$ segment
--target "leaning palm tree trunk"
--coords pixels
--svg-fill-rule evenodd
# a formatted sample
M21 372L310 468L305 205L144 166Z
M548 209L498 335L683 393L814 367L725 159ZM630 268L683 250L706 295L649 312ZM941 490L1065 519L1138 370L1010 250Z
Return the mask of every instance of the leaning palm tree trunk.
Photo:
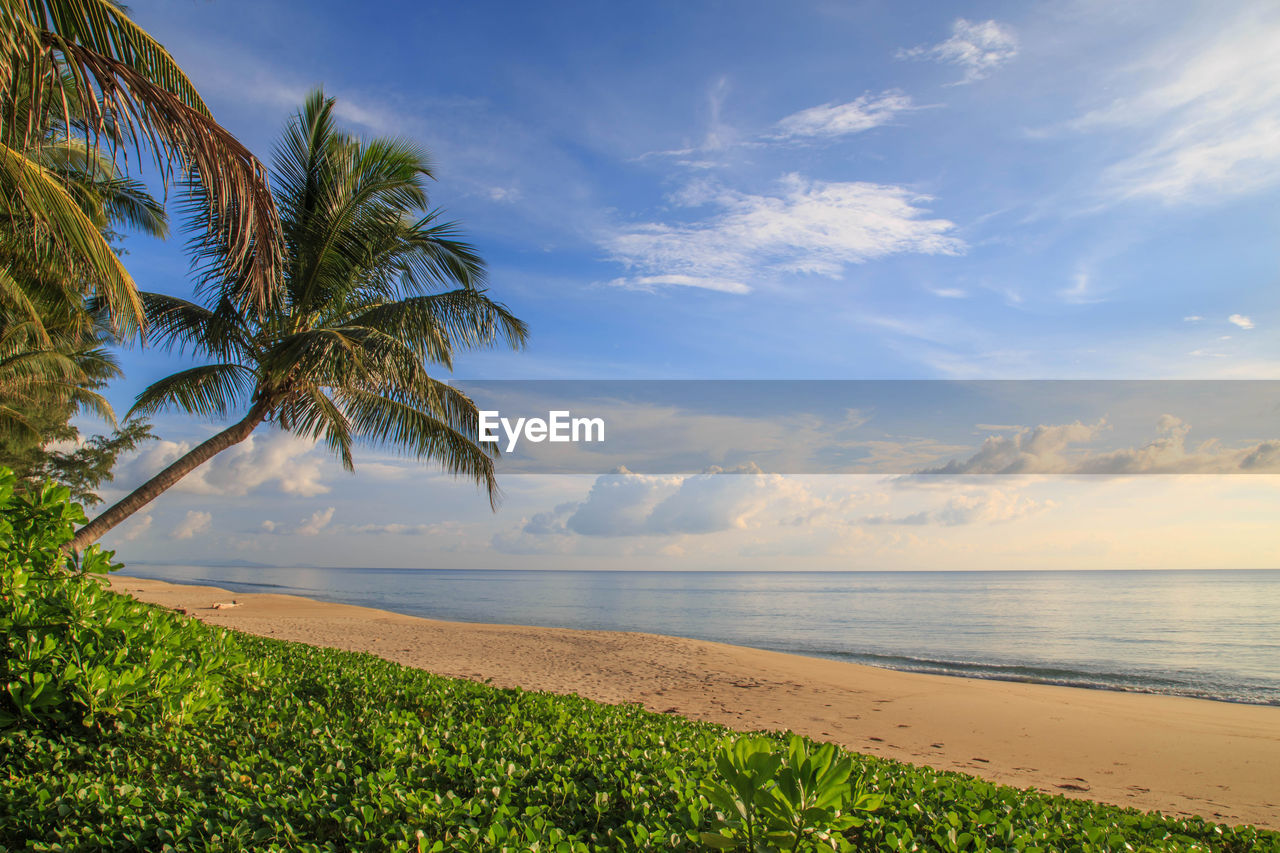
M211 437L188 452L80 529L67 547L74 551L82 550L160 495L190 472L222 451L244 441L267 416L266 407L254 406L244 419Z

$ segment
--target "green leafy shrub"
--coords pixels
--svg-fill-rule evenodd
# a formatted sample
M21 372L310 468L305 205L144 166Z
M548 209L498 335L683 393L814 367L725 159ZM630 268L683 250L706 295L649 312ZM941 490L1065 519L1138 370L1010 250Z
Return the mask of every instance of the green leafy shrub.
M31 494L15 494L13 474L0 468L0 648L0 729L28 725L98 734L148 722L172 725L225 714L224 694L227 684L245 681L251 670L233 637L159 608L148 606L106 589L103 576L114 567L110 554L95 546L85 550L79 565L62 550L84 518L80 507L70 502L67 488L50 484Z
M565 696L509 690L440 677L364 655L240 635L238 639L250 661L278 664L279 673L259 689L227 692L228 713L191 727L136 726L116 737L85 740L57 730L22 725L0 733L0 847L36 851L163 850L240 851L419 851L565 851L703 851L702 832L719 832L716 807L701 794L701 781L717 777L716 756L734 733L718 726ZM1229 828L1195 818L1175 818L997 785L971 777L841 752L864 793L884 797L881 806L842 834L858 851L1021 851L1025 853L1103 853L1146 850L1194 853L1280 853L1280 835L1247 827ZM769 736L780 747L790 738Z
M433 675L365 655L269 640L206 626L102 589L110 556L87 551L81 573L59 550L80 516L57 489L20 501L0 474L0 629L4 633L0 742L0 850L405 851L564 851L695 851L742 843L742 809L748 801L769 846L870 851L1073 853L1156 851L1199 853L1280 852L1280 835L1248 827L1229 828L1196 818L1175 818L997 785L974 778L853 754L784 734L738 740L727 755L723 744L738 736L721 727L568 696L508 690Z
M704 780L701 791L715 809L714 831L700 833L701 841L710 848L768 853L777 851L826 850L849 851L856 848L841 832L866 824L859 812L872 812L882 804L884 797L863 792L856 781L851 783L853 760L848 756L841 757L830 743L811 750L806 740L794 735L784 748L765 738L740 738L721 749L715 760L720 779Z

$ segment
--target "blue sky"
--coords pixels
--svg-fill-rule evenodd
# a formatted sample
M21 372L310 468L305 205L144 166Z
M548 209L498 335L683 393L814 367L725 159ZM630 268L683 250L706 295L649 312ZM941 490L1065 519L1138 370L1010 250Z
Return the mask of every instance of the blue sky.
M457 218L490 263L493 292L533 326L527 352L469 355L455 373L466 378L1280 378L1280 206L1280 7L1260 2L747 2L379 4L374 15L332 2L146 2L131 3L132 16L163 42L192 76L219 119L266 160L280 127L312 86L323 84L354 132L418 139L439 162L433 200ZM175 559L195 548L280 563L282 551L325 564L526 566L507 544L539 513L584 497L592 482L512 479L505 508L494 517L469 487L446 483L403 461L372 454L355 478L340 474L316 451L264 433L243 464L276 475L246 489L211 485L166 496L113 540L141 559ZM179 239L161 244L130 239L127 263L143 288L187 293L186 262ZM566 545L610 566L693 552L688 535ZM123 410L140 387L178 364L158 353L134 351L110 397ZM170 456L214 427L175 416L157 421ZM440 544L439 524L472 525L464 557ZM121 486L166 458L155 444L121 476ZM869 567L910 566L933 559L923 546ZM1239 554L1235 564L1277 565L1280 554L1273 547ZM1264 500L1273 511L1275 488L1253 484L1242 501ZM933 547L955 549L956 525L944 525ZM357 549L351 530L383 524L408 529L366 533ZM988 539L1006 541L1012 522L1004 517ZM917 495L896 517L928 512Z

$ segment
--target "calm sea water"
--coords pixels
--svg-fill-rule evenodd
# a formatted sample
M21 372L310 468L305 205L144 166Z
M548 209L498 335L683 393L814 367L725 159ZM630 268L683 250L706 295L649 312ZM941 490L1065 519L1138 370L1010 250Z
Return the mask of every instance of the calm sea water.
M282 592L448 620L660 633L844 660L909 671L1190 696L1230 701L1280 705L1280 571L1209 571L805 573L461 571L423 570L136 566L125 573L179 582L212 584L243 592Z

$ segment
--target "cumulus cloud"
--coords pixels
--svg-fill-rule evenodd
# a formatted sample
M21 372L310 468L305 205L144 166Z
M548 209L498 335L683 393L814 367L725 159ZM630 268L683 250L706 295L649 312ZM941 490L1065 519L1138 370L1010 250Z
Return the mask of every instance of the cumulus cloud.
M865 94L852 101L844 103L830 103L808 108L792 114L779 121L776 126L775 138L786 140L817 138L833 138L862 132L891 122L898 113L914 109L914 105L910 97L896 90L888 90L877 95Z
M1130 67L1150 75L1128 86L1129 91L1100 108L1087 113L1072 124L1079 129L1116 129L1139 134L1137 150L1104 171L1102 184L1107 194L1117 198L1149 197L1172 203L1208 197L1256 192L1280 182L1280 17L1274 4L1246 4L1243 14L1220 16L1224 23L1216 32L1207 32L1199 19L1194 28L1156 45Z
M325 458L312 442L283 432L271 432L251 436L243 442L219 454L186 476L174 487L175 491L205 495L242 496L258 490L274 489L286 494L310 497L329 492L329 487L321 481ZM149 443L123 461L117 470L115 482L123 487L134 488L190 450L194 443L162 440Z
M568 502L525 520L520 532L532 537L574 535L592 537L698 535L745 528L760 523L767 509L772 520L811 501L803 485L780 475L765 474L753 464L727 469L714 466L699 474L686 476L656 476L636 474L623 467L596 479L584 501Z
M973 22L960 18L953 23L951 36L943 42L899 50L896 55L898 59L924 59L957 66L963 70L964 77L952 85L971 83L985 78L1017 55L1018 51L1018 39L1010 28L993 20Z
M569 531L586 536L620 536L647 533L647 520L657 503L680 485L680 477L647 476L632 473L625 468L620 468L614 472L597 478L585 500L579 504L571 505L564 527ZM553 530L550 520L534 518L532 526L526 525L525 532L533 532L540 525Z
M966 245L952 234L956 226L946 219L927 219L921 204L930 200L902 187L862 182L821 182L795 174L784 177L776 194L759 196L703 183L692 184L672 200L689 207L711 206L717 212L701 221L674 223L645 223L608 233L601 242L612 258L636 274L610 283L629 287L651 287L672 284L738 293L749 291L748 280L800 273L840 278L847 266L899 253L958 254Z
M179 540L191 539L197 535L209 531L212 525L212 517L210 512L191 510L185 514L183 519L171 533L171 538Z
M1233 314L1228 317L1229 322L1244 330L1252 330L1255 325L1252 319L1247 316L1239 314Z
M318 534L331 522L336 508L331 506L323 510L317 510L300 524L296 531L298 535L313 536Z
M977 452L967 458L917 472L931 475L1042 474L1102 475L1280 473L1280 441L1269 440L1238 447L1224 447L1216 440L1209 440L1189 449L1186 442L1192 427L1179 418L1166 413L1156 425L1156 437L1142 446L1108 451L1092 451L1081 446L1095 440L1107 427L1105 420L1091 425L1079 422L1017 429L1013 434L988 437Z

